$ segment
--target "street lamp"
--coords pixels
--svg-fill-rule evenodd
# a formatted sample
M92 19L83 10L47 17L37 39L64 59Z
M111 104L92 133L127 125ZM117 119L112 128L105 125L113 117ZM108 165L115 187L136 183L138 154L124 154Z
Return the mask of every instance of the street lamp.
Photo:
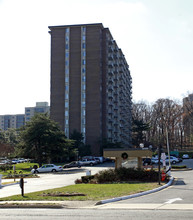
M170 156L169 143L168 134L167 125L166 128L166 136L167 148L168 152L169 164L169 169L171 167Z

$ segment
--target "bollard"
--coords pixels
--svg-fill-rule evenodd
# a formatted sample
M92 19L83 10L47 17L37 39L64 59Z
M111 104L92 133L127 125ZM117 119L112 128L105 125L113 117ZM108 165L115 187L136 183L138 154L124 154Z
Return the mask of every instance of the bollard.
M20 184L21 192L22 198L24 195L24 182L23 178L20 179Z
M91 174L91 170L86 170L86 176L90 176Z

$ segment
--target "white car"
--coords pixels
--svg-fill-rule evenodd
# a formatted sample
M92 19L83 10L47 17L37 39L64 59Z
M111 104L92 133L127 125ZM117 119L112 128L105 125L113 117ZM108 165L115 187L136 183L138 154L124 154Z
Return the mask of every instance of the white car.
M96 160L92 159L84 159L81 161L78 162L82 165L80 166L87 166L85 165L93 166L97 164L98 162Z
M33 169L31 171L31 173L40 173L51 172L55 172L62 171L63 170L62 166L57 166L53 164L46 164L40 167L41 168Z
M175 164L180 162L181 161L177 158L173 156L170 156L170 162L171 164ZM169 164L169 158L167 155L166 157L166 161L165 159L166 164ZM163 160L161 158L160 160L161 164L163 164ZM155 163L158 164L159 160L155 160Z
M182 159L189 159L189 155L187 154L183 154Z

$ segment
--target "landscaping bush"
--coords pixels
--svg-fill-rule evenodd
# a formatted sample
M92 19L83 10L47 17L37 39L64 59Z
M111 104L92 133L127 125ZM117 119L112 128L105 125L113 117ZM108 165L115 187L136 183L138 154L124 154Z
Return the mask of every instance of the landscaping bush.
M114 182L133 181L141 181L146 182L146 181L150 182L154 182L158 180L158 172L157 172L153 170L149 170L147 171L142 169L126 168L122 167L114 170L113 169L101 171L96 175L95 176L96 181L99 183L107 183Z
M118 180L117 177L116 173L115 173L114 169L109 169L107 170L100 171L97 175L96 173L95 178L98 183L116 182Z
M93 179L94 179L95 176L94 175L90 175L88 176L83 176L81 177L82 183L88 183Z
M108 183L117 183L133 181L142 182L154 182L158 181L158 172L153 170L136 169L132 168L128 168L120 167L122 168L115 169L111 169L103 170L98 173L94 175L86 176L82 176L81 179L77 179L75 182L75 184L86 183L97 183L101 184ZM167 177L166 180L167 182Z
M13 166L8 164L3 164L5 165L0 165L0 170L4 171L5 173L5 171L13 169Z

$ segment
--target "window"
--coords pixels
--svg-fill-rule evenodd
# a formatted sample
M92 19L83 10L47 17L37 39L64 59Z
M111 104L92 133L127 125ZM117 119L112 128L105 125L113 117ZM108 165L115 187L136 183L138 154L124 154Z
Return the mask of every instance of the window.
M82 43L82 48L85 49L86 48L86 44L84 43Z
M70 67L66 66L65 73L68 74L69 74L69 68Z
M84 58L82 61L83 66L84 65L86 64L86 60Z
M82 56L85 57L86 56L86 52L85 49L82 53Z
M65 116L68 117L68 112L69 111L65 110Z
M86 27L82 27L82 30L85 34L86 30Z
M82 124L85 125L85 118L82 119Z
M85 99L86 97L86 93L84 91L82 94L82 98Z

